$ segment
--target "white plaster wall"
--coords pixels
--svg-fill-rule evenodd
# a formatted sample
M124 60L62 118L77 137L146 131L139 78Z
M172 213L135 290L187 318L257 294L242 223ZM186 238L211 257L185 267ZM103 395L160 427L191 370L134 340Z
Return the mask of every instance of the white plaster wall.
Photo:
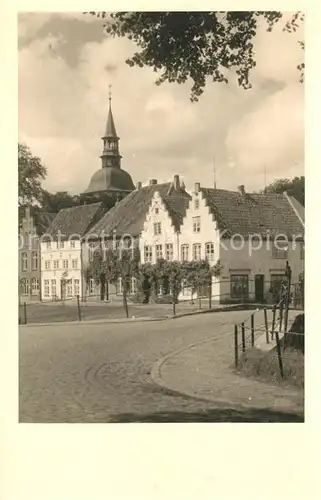
M245 241L243 247L238 249L233 248L233 241L222 239L220 246L220 262L223 267L221 273L221 284L220 288L223 295L228 297L230 293L230 278L231 274L248 274L249 278L249 294L254 296L254 279L256 274L263 274L265 278L264 292L269 294L271 274L282 274L285 270L287 260L292 270L292 283L298 283L300 274L304 268L304 260L301 258L300 245L299 241L294 249L291 241L289 244L288 255L287 259L272 258L272 241L268 246L267 242L263 242L261 248L251 250L251 245L249 241ZM238 242L234 242L234 247L238 246ZM254 242L252 246L256 245Z
M52 300L51 293L51 280L56 279L56 294L57 298L61 298L61 277L66 270L63 267L63 260L68 260L68 279L79 279L80 293L81 296L82 284L82 273L81 250L81 245L80 241L75 241L75 248L71 248L69 240L64 242L64 248L57 248L57 241L51 241L51 249L47 249L47 244L44 242L41 243L41 288L42 300L47 301ZM50 280L49 286L50 288L50 294L48 298L44 296L44 280ZM72 269L72 259L78 259L78 265L76 269ZM50 270L45 269L45 261L47 260L51 261ZM59 260L59 269L54 269L54 260ZM74 284L73 286L73 294L74 292Z
M144 248L146 244L152 246L153 252L153 258L152 263L156 263L156 245L161 244L163 248L163 258L165 259L166 255L165 248L165 244L173 244L173 260L178 260L179 256L178 249L179 249L178 240L178 233L176 233L175 228L158 192L155 192L144 224L144 228L141 234L139 245L141 256L141 262L144 263ZM160 235L154 235L154 223L161 222L161 227L162 231ZM158 208L158 215L154 210Z
M193 260L193 243L201 243L201 259L205 259L205 244L211 242L214 244L214 260L209 262L212 266L215 265L220 258L220 239L219 232L216 228L216 223L211 214L204 198L202 192L196 193L195 191L191 193L192 197L184 219L181 228L179 238L179 247L184 244L189 244L189 261ZM220 291L220 286L219 279L212 277L212 296L214 301L219 299ZM196 233L193 232L193 217L195 217L200 216L201 223L200 228L200 232ZM195 200L199 199L199 208L195 210ZM186 299L186 291L184 297Z

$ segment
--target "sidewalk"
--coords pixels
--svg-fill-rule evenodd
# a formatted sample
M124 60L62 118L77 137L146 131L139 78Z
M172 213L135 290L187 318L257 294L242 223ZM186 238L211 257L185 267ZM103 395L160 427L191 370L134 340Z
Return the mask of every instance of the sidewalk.
M223 404L230 408L256 408L298 413L303 416L304 406L303 397L303 391L290 387L270 385L240 376L232 369L233 355L232 336L227 334L224 338L215 338L192 345L182 350L170 354L159 360L154 366L151 374L154 382L163 387L190 396L211 401L219 405Z

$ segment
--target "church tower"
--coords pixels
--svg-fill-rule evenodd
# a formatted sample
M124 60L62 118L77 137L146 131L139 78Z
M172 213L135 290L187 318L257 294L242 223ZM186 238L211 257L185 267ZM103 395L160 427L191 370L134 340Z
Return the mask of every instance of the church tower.
M104 136L102 137L103 145L103 150L101 156L101 169L95 172L91 178L89 185L85 192L81 194L81 203L91 203L103 201L107 209L111 208L117 201L119 201L135 189L131 176L126 171L121 168L121 161L122 157L119 151L119 138L117 134L111 104L111 92L109 92L109 107L107 121Z

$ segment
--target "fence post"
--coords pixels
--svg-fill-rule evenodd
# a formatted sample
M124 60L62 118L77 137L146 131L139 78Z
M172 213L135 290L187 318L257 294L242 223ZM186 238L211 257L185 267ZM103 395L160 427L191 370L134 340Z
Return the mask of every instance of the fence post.
M281 353L281 349L279 337L279 334L276 330L275 332L276 341L278 360L279 364L280 374L282 379L284 378L283 365L282 357Z
M272 319L271 336L271 340L273 340L274 336L275 325L276 311L276 306L274 303L272 311Z
M244 321L241 326L242 338L242 351L244 354L245 350L245 326Z
M265 306L264 311L264 320L265 324L266 340L267 345L269 342L269 336L268 325L267 310Z
M26 302L23 303L24 309L24 324L27 324L27 306Z
M81 313L80 300L79 293L77 296L77 302L78 316L78 320L81 321Z
M173 295L172 299L173 313L174 318L176 315L176 299L175 301L174 292Z
M291 269L292 268L288 267L288 287L285 300L285 305L284 324L284 341L287 334L288 320L289 309L291 293L291 273L292 275Z
M279 328L279 332L281 332L282 328L283 319L283 315L284 305L283 298L280 303L280 317Z
M238 365L238 329L237 325L234 325L234 344L235 362L235 366L237 369Z
M251 345L253 349L255 341L254 330L254 312L251 316Z

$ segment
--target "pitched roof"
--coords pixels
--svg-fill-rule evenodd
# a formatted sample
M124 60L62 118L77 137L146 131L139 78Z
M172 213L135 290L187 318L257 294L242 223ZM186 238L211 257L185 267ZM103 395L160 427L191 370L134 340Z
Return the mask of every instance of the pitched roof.
M97 203L72 207L60 210L53 221L47 232L50 235L55 238L60 232L62 239L65 237L69 237L72 235L79 235L81 238L98 219L103 213L103 203Z
M117 135L114 120L112 112L111 106L110 104L108 115L106 127L105 132L105 137L116 138L117 138Z
M223 236L230 237L234 234L239 234L247 238L250 234L257 233L264 237L269 233L272 235L277 233L284 234L290 239L295 235L299 236L304 234L304 228L299 218L293 209L287 198L284 194L266 193L242 193L218 189L200 188L203 194L211 212L217 221L220 230L226 230Z
M305 209L295 197L288 195L285 193L288 198L290 203L295 211L297 212L297 214L302 221L303 225L305 222Z
M155 192L159 192L172 218L173 223L175 227L179 227L187 206L190 196L186 191L176 192L172 190L172 182L155 184L142 187L134 191L128 195L105 214L95 226L91 230L92 233L100 234L104 232L106 236L111 235L114 230L119 236L127 233L136 236L142 231L147 213L152 199Z

